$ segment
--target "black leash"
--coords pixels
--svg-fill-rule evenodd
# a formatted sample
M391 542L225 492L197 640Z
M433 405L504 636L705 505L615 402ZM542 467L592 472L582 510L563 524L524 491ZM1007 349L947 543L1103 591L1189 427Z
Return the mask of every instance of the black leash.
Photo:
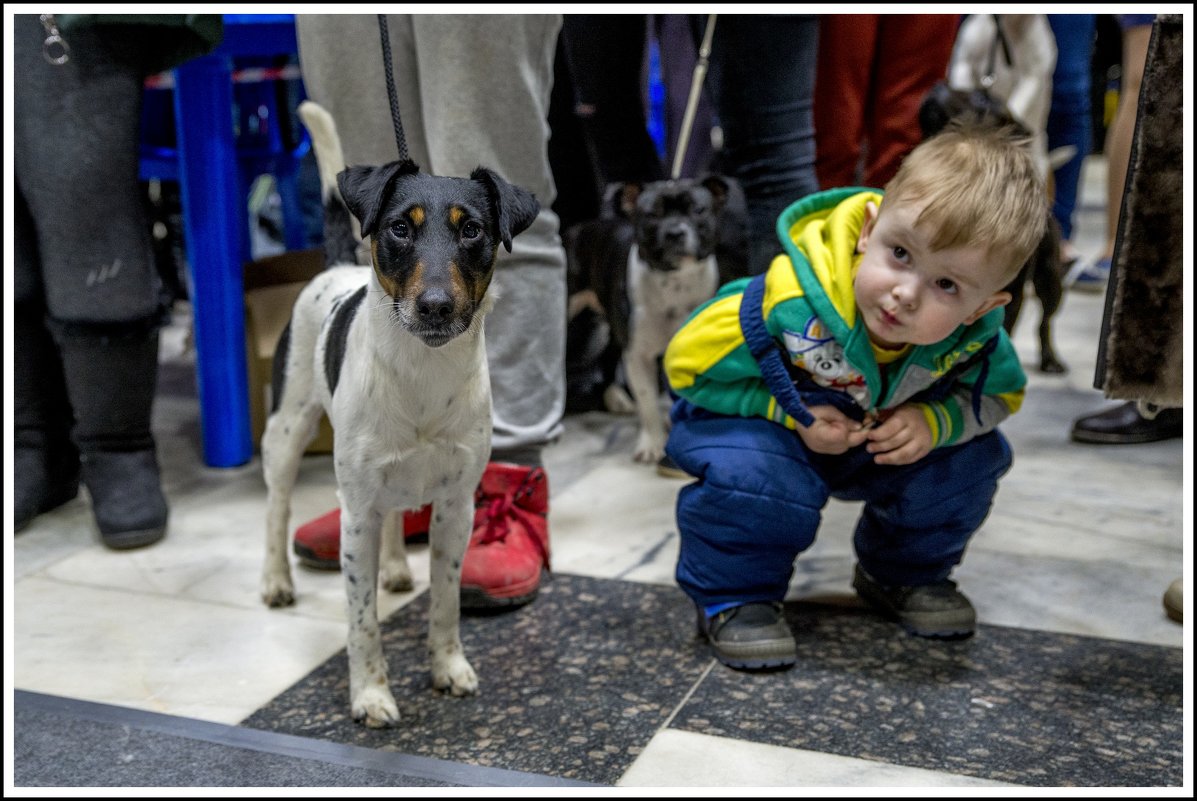
M384 74L393 125L399 157L399 161L407 163L413 167L413 171L418 171L418 167L414 163L409 156L400 116L396 90L394 81L387 19L385 14L377 14L378 19L384 65Z

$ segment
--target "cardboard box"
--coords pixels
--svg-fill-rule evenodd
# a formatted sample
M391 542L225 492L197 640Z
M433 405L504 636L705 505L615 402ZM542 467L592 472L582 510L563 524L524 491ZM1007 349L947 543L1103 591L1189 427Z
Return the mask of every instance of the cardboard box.
M313 277L324 269L324 255L321 248L293 251L247 263L243 269L244 294L246 314L245 322L252 433L255 450L260 449L260 441L272 403L272 361L278 341L289 320L294 302L302 289ZM306 454L332 453L332 430L326 416L322 416L316 437L308 447Z

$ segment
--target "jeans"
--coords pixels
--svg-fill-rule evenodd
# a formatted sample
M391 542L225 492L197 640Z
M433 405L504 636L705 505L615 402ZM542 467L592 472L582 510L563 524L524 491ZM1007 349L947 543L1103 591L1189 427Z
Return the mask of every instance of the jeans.
M1053 214L1060 226L1062 238L1066 241L1070 239L1083 162L1091 149L1090 74L1096 28L1095 14L1048 14L1048 19L1057 43L1057 61L1053 76L1051 105L1047 125L1048 149L1052 150L1069 145L1075 146L1077 151L1074 157L1054 171L1055 187Z
M813 103L819 24L815 15L721 15L716 21L707 80L722 130L726 173L740 182L747 200L752 248L749 265L750 274L761 274L781 248L776 232L776 220L789 204L819 189L815 169Z

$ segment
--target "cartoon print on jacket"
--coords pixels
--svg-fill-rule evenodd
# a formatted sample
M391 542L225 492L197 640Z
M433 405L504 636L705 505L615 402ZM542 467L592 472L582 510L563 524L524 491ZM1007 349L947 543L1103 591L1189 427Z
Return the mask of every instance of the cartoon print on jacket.
M845 357L843 348L823 326L817 317L810 317L801 333L788 330L783 331L783 339L792 364L807 371L818 385L845 391L866 410L869 406L868 392L864 375L853 369Z

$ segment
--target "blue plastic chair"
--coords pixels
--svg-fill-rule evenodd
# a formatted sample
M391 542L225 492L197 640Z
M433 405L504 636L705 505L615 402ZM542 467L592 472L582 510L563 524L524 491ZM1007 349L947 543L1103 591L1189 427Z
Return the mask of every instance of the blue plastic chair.
M281 70L265 59L234 58L233 97L235 109L235 147L241 196L247 197L254 181L261 175L273 175L282 204L285 246L289 250L301 250L310 246L298 182L300 163L311 150L310 136L292 111L306 96L295 64L283 74L295 77L271 77ZM143 99L140 153L140 178L179 181L179 153L175 125L173 79L156 76L147 85ZM243 262L251 259L249 229L251 222L247 217L241 252Z
M211 467L235 467L249 462L253 456L246 348L243 266L250 256L248 189L259 170L275 175L283 197L289 241L296 241L303 219L293 181L306 142L299 138L295 148L282 147L276 122L284 118L272 93L255 96L252 88L234 83L235 62L260 64L298 55L293 14L225 15L223 42L211 53L191 60L173 69L173 115L159 115L172 120L173 137L168 125L150 126L142 161L143 176L179 179L186 251L190 271L200 413L204 462ZM164 99L147 92L148 103L161 111Z

